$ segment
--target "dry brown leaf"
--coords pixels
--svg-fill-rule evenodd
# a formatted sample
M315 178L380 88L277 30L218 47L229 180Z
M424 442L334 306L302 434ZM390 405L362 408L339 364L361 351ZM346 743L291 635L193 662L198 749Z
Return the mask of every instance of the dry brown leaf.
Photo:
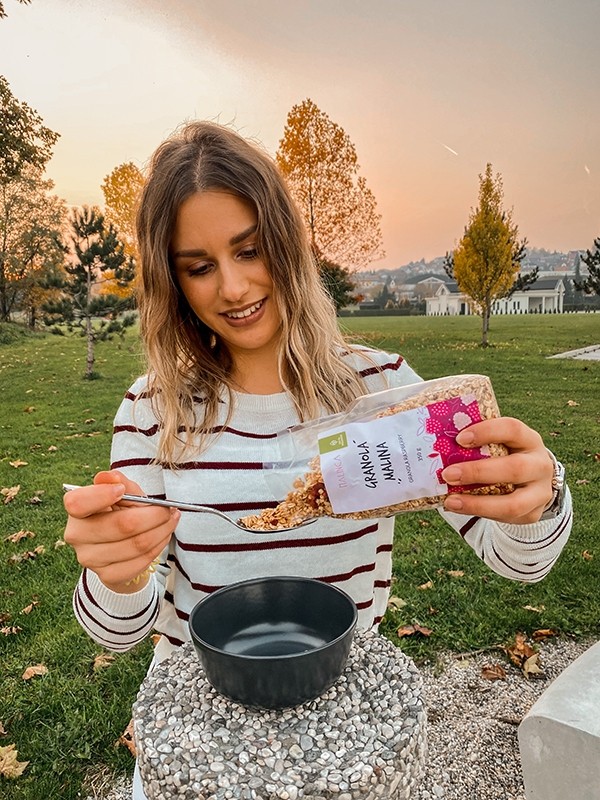
M17 543L23 539L28 538L35 538L35 533L31 531L22 529L17 532L6 537L4 540L13 543Z
M579 403L573 400L568 400L567 403L568 406L573 407L579 406Z
M156 647L159 641L161 640L162 636L159 634L154 633L156 634L152 634L150 638L154 647Z
M528 658L535 654L534 649L527 643L525 634L521 633L517 633L515 636L515 640L514 644L506 648L506 650L512 662L517 666L521 667Z
M457 578L459 577L463 577L465 573L464 572L463 570L448 570L447 573L449 576Z
M17 460L9 462L10 465L15 468L19 468L19 467L28 465L28 462L23 461L19 459L17 459Z
M20 614L26 614L26 615L30 614L34 607L38 605L40 601L32 601L31 603L21 610Z
M487 664L482 667L481 672L481 677L489 681L502 680L506 680L506 670L501 665L496 663L497 664Z
M0 489L0 493L4 498L4 504L7 504L13 500L20 490L20 485L11 487L7 487Z
M418 520L421 527L428 527L430 526L430 522L428 520L422 519L420 519Z
M391 609L399 610L407 605L407 601L403 599L396 596L390 596L388 600L387 607Z
M6 636L11 635L16 635L23 629L19 626L6 626L1 628L0 629L0 633Z
M401 627L397 629L397 634L399 638L400 638L418 633L424 636L430 636L434 632L430 629L420 625L418 622L414 624L406 625Z
M66 542L61 538L59 538L54 544L54 548L55 550L60 548L66 546Z
M28 406L23 409L24 413L31 413L35 411L37 409L33 406Z
M532 633L532 639L537 642L537 641L541 641L547 638L557 636L557 631L553 629L538 629Z
M6 735L7 732L6 731L4 728L3 724L0 720L0 735Z
M28 765L30 761L25 761L19 762L17 757L18 753L14 744L4 747L0 746L0 776L12 779L19 777Z
M576 485L587 485L591 482L587 479L579 479L575 481Z
M11 619L11 615L10 612L0 612L0 625L3 625Z
M117 744L125 746L130 752L134 758L137 756L137 752L133 735L133 719L132 719L123 733L118 739Z
M39 545L32 550L26 551L19 553L13 555L8 559L9 563L19 563L23 561L32 560L36 558L37 556L45 553L45 549L44 545Z
M108 668L115 659L115 656L107 653L102 653L95 657L93 664L93 671L95 672L103 668Z
M533 612L540 613L544 611L546 607L542 604L538 606L524 605L523 608L524 610L528 610Z
M96 419L94 418L87 418L86 420L85 418L84 424L90 424L96 422Z
M427 590L433 588L433 584L434 585L432 580L430 580L416 587L420 590Z
M582 555L583 559L587 561L591 561L593 558L593 554L588 551L589 550L583 550Z
M46 666L42 664L33 665L25 669L22 675L22 679L26 681L36 676L39 676L47 674L48 670Z
M539 653L535 653L526 659L523 665L522 670L525 677L529 679L531 676L544 674L539 664Z
M58 451L58 447L53 445L52 445L47 448L48 452L54 452Z

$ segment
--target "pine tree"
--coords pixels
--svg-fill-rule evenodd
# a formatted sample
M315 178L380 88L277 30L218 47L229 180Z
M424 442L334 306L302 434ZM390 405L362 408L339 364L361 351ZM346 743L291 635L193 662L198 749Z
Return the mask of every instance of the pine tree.
M106 226L104 216L95 208L84 207L75 211L71 221L73 257L72 262L65 265L66 279L59 285L62 291L60 300L45 305L46 324L53 325L64 322L69 330L79 330L87 343L87 353L85 378L90 379L97 377L94 371L95 353L95 343L100 340L111 338L113 334L123 332L134 320L132 315L120 316L121 312L131 307L131 300L112 295L99 294L99 290L103 283L110 279L115 279L125 286L134 278L131 260L127 258L112 226Z
M600 236L594 240L594 250L587 249L586 254L581 256L581 260L585 263L590 274L581 282L581 276L576 274L574 284L576 289L587 294L596 294L600 295Z
M283 137L276 155L277 162L302 212L316 257L328 260L352 272L368 265L373 261L383 256L380 216L377 212L375 197L367 186L365 178L359 175L359 165L355 147L348 135L310 100L306 99L298 105L293 106L288 115Z
M502 210L503 192L502 179L499 173L493 176L492 165L488 163L484 175L479 175L479 204L471 213L462 238L452 254L447 254L444 267L447 273L456 279L459 289L468 297L472 310L482 317L482 347L488 347L489 318L494 301L509 295L518 288L524 288L537 277L537 273L519 276L520 266L526 251L526 240L518 242L518 228L512 218L512 211Z

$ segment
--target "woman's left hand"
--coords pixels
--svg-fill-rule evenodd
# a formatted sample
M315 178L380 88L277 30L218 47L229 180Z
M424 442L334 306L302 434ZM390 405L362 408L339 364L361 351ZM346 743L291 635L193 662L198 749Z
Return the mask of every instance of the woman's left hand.
M445 510L472 516L478 516L502 522L521 524L537 522L553 497L552 480L554 472L553 463L540 435L516 418L500 417L476 423L461 431L456 438L457 443L464 447L477 447L493 443L502 443L509 449L509 455L502 457L495 457L463 462L449 466L442 473L442 478L450 485L513 483L515 487L514 493L502 495L476 495L453 493L448 495L444 503Z

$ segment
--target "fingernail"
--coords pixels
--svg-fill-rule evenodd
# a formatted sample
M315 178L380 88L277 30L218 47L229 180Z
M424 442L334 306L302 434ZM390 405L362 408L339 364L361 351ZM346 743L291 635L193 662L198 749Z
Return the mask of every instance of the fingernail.
M475 437L473 433L467 430L462 430L456 435L455 439L458 444L462 446L467 447L473 444L475 440Z
M442 479L448 483L458 483L461 478L462 472L460 468L456 466L450 466L445 469L442 473Z
M452 495L447 498L445 502L444 507L448 510L455 511L460 511L463 507L463 501L457 495Z
M179 519L181 515L181 511L179 509L175 508L171 508L170 510L171 516L174 520L178 520Z
M125 485L121 484L114 484L112 487L114 497L119 498L125 493Z

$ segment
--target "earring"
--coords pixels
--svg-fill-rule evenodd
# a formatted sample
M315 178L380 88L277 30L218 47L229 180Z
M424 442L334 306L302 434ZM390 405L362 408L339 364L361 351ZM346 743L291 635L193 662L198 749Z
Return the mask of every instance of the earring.
M217 343L217 339L215 334L211 332L209 339L209 346L211 350L215 349Z

